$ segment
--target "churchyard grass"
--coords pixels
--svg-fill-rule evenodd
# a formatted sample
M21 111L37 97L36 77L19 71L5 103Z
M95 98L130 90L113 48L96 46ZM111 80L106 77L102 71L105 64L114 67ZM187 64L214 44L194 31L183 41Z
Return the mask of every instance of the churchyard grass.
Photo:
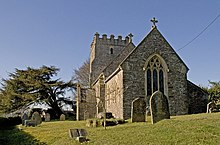
M104 131L103 127L91 128L85 126L86 122L84 121L64 121L44 122L40 125L36 127L22 127L22 132L28 134L35 139L39 143L44 143L50 145L64 145L81 144L69 137L68 130L72 128L82 128L86 129L88 133L88 137L89 141L82 144L105 145L134 145L159 144L163 145L170 144L205 144L220 145L220 113L213 113L211 114L197 114L193 115L173 116L167 120L163 120L157 123L152 125L149 119L147 123L133 123L129 122L127 123L109 127Z

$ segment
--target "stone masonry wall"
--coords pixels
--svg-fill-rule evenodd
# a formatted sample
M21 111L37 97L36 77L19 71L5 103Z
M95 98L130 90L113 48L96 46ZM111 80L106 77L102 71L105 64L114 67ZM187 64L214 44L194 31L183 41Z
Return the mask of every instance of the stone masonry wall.
M120 53L111 63L112 64L110 64L104 69L103 73L104 73L106 78L107 78L117 69L119 65L129 54L135 47L133 43L129 43Z
M108 81L106 83L106 110L107 112L111 112L115 118L123 118L123 71L121 70L112 78Z
M124 74L123 73L124 88L125 90L123 95L124 97L124 119L130 118L131 112L130 114L132 100L133 100L139 96L145 96L145 72L143 69L144 65L149 56L156 54L162 57L165 61L168 67L167 74L168 81L167 84L168 92L168 96L170 111L171 115L179 115L188 113L188 106L187 83L187 73L188 69L181 59L179 57L164 38L156 28L154 28L135 49L127 59L123 62L122 67ZM149 97L151 96L146 96Z
M188 90L189 102L189 114L201 113L205 113L207 108L206 109L208 102L208 93L203 90L191 82L189 81L187 81Z
M90 89L89 88L86 92L86 101L84 105L85 105L85 109L84 116L85 119L91 118L95 118L96 116L96 101L95 94L94 90Z
M100 76L100 77L96 83L94 84L93 88L95 91L95 99L97 104L95 105L97 105L96 110L96 115L101 112L103 112L103 106L105 106L105 87L104 80L104 76Z

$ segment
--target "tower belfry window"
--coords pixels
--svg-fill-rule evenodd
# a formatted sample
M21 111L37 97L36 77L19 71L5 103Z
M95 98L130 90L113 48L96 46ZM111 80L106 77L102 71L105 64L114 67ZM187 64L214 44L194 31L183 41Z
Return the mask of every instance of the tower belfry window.
M113 48L110 48L110 54L113 54Z

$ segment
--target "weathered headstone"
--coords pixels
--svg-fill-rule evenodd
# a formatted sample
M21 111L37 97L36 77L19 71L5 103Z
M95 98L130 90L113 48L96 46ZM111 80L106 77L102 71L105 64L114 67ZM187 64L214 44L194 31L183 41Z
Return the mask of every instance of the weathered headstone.
M29 126L35 127L37 125L35 121L29 120L25 120L25 123L24 123L26 127L30 127Z
M88 140L86 139L87 133L85 129L70 129L69 131L69 135L70 137L75 139L79 141L80 142L84 142Z
M216 106L215 102L213 101L212 101L208 103L207 106L207 113L212 113L214 109Z
M161 120L166 119L170 119L169 106L167 97L160 92L161 91L157 91L153 93L150 99L150 104L151 120L152 124L153 124Z
M50 120L50 115L51 114L47 113L45 115L45 122L49 122Z
M65 121L65 116L66 115L62 114L60 116L60 121Z
M144 98L136 98L136 99L132 101L131 117L131 122L145 122L146 108L146 103Z
M22 126L26 125L25 124L25 120L29 120L29 118L27 114L28 113L23 113L22 117L21 115L22 122Z
M31 121L35 121L36 125L38 125L42 123L42 119L39 113L37 112L35 112L32 114Z

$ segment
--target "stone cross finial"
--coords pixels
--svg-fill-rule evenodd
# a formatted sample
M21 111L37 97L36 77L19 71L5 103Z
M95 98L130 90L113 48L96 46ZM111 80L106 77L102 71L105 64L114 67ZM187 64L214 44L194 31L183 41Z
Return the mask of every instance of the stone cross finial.
M156 27L156 23L158 23L158 19L157 21L155 17L154 17L150 20L153 24L153 27Z
M133 34L131 32L129 35L128 33L129 39L129 43L133 41L132 40Z

